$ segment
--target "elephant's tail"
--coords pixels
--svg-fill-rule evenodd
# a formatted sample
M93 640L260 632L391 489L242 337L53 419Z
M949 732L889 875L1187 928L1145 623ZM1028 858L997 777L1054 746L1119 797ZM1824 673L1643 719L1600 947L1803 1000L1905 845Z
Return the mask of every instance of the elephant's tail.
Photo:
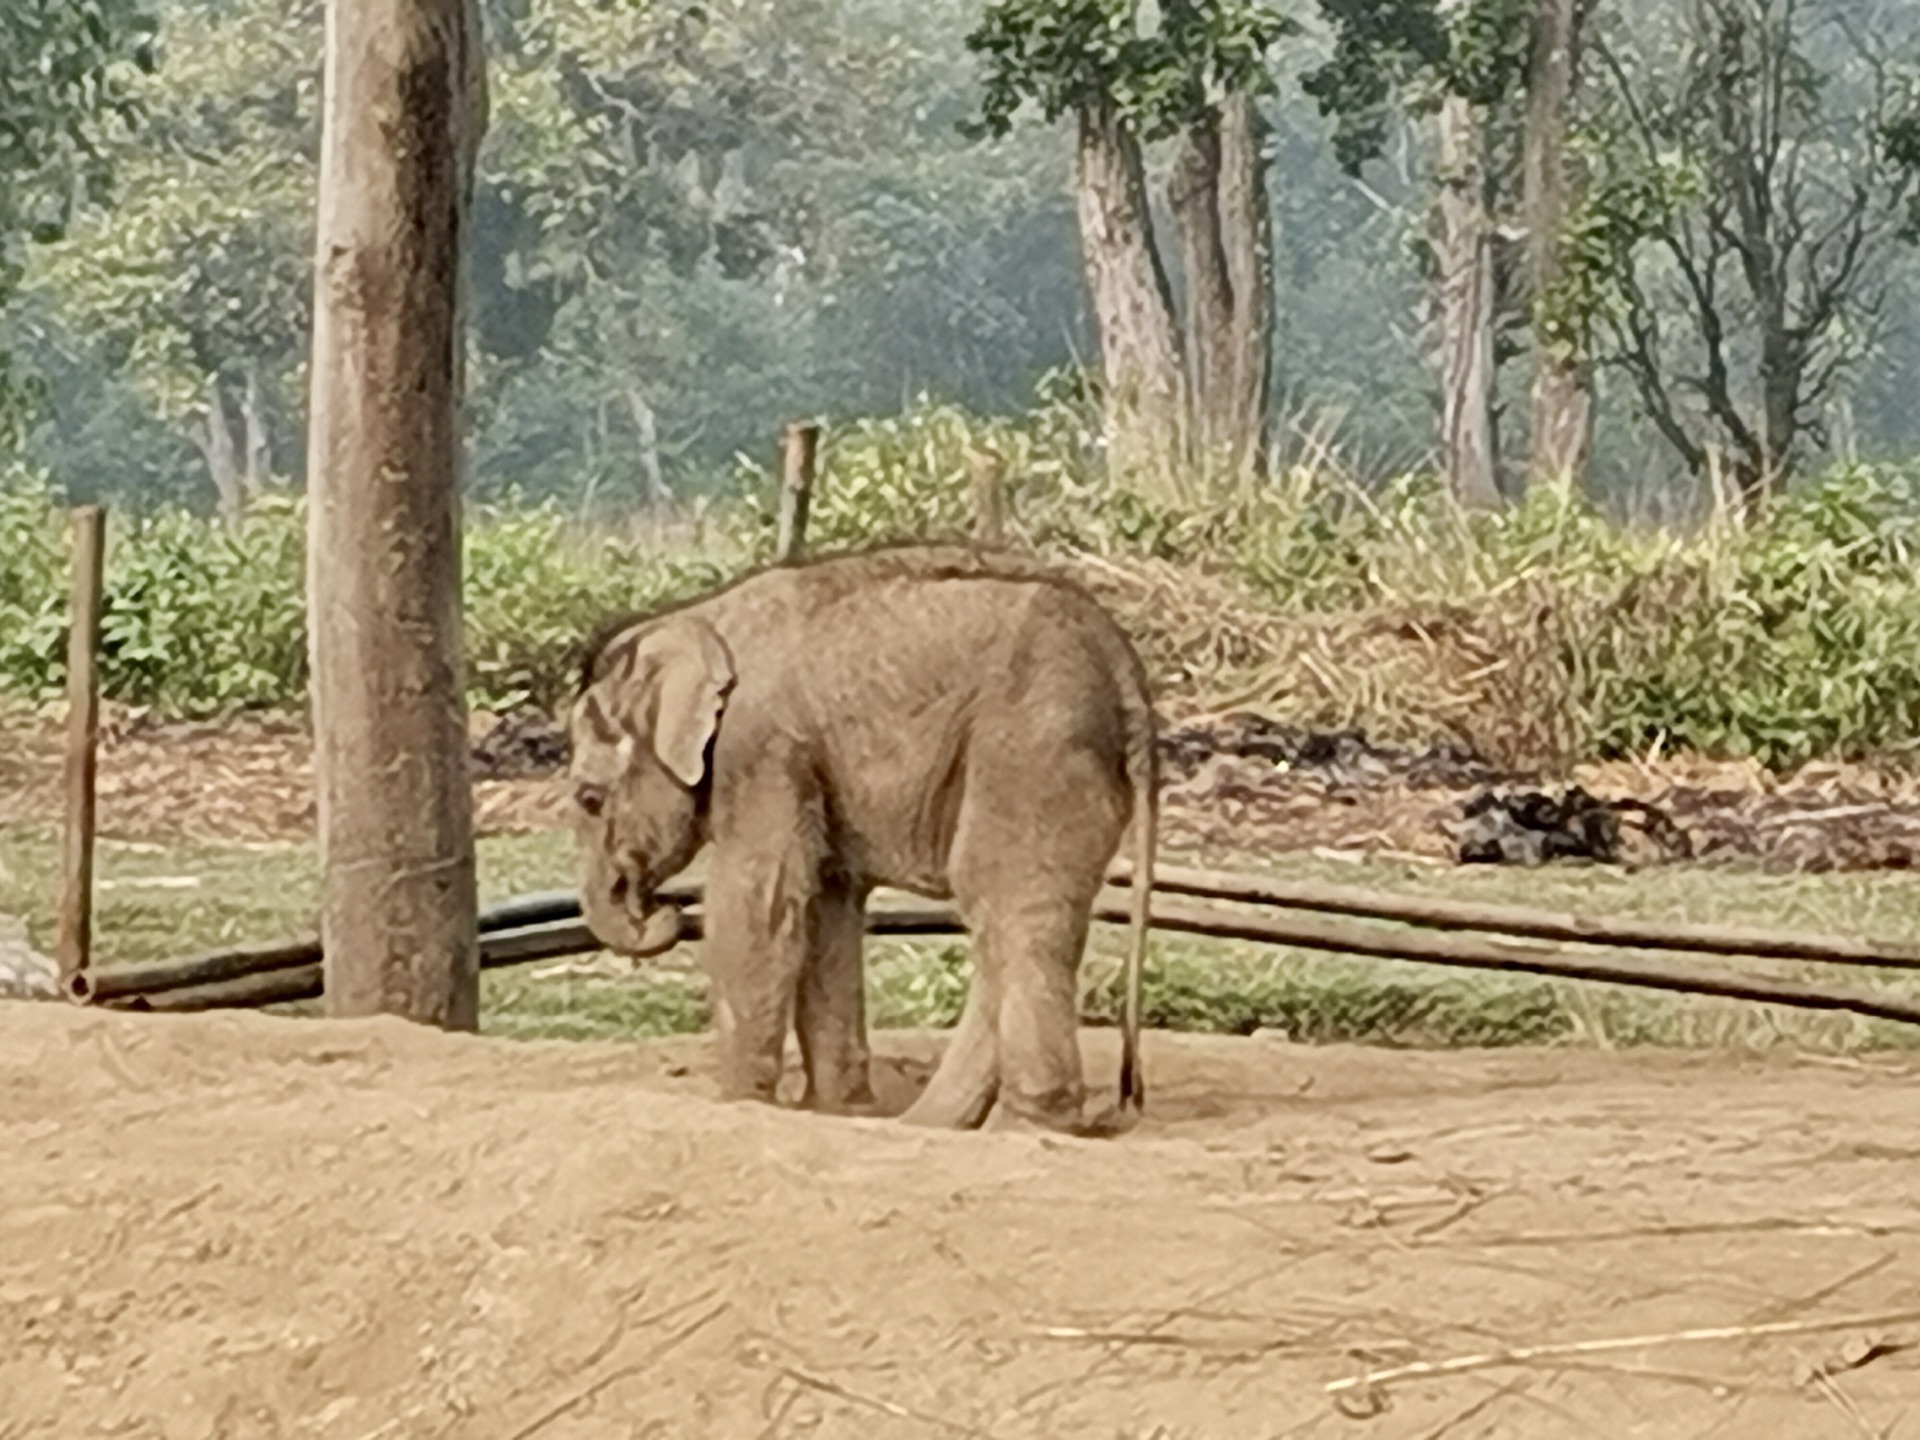
M1145 1088L1140 1054L1142 983L1150 939L1152 890L1157 842L1158 800L1158 770L1154 712L1141 674L1139 702L1126 747L1128 778L1133 792L1134 832L1129 946L1125 968L1122 1019L1122 1049L1119 1104L1122 1113L1138 1114L1144 1106Z

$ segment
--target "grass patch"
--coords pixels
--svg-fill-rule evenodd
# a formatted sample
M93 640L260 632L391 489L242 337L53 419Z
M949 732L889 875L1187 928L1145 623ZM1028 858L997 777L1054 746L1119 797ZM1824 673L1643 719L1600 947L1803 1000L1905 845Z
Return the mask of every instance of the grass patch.
M1418 1047L1573 1044L1764 1048L1785 1043L1832 1054L1920 1045L1920 1031L1856 1018L1555 981L1168 936L1157 938L1144 998L1148 1023L1159 1028L1240 1034L1268 1028L1307 1043L1353 1042ZM1354 881L1411 892L1620 915L1750 923L1898 937L1920 933L1920 876L1899 872L1796 876L1676 867L1626 875L1592 866L1519 871L1293 858L1279 868L1296 877ZM150 960L220 944L311 931L318 879L310 847L136 846L109 842L100 849L96 944L103 964ZM513 1038L624 1038L692 1032L706 1024L706 991L693 946L626 978L536 978L526 969L489 972L483 979L483 1030ZM949 1026L959 1015L970 973L964 942L875 939L868 948L869 1015L875 1028ZM23 916L40 945L52 943L57 841L48 828L0 828L0 911ZM572 841L562 834L488 838L479 847L483 902L571 883ZM1123 932L1097 926L1083 973L1083 1013L1096 1024L1116 1017ZM1915 990L1913 976L1829 969L1828 978ZM1782 966L1772 972L1814 975L1817 968Z

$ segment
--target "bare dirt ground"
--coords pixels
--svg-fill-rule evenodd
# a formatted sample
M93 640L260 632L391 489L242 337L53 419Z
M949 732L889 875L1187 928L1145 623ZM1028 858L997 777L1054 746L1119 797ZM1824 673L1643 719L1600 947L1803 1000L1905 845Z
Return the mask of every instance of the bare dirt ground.
M978 1436L1125 1440L1276 1440L1280 1437L1920 1436L1920 1338L1920 1095L1914 1071L1891 1065L1576 1052L1416 1054L1151 1035L1151 1118L1111 1143L930 1132L711 1102L704 1039L634 1045L518 1044L428 1033L393 1022L318 1025L256 1016L136 1017L0 1004L0 1435L465 1440ZM1391 1384L1343 1415L1324 1387L1362 1369L1492 1350L1723 1327L1802 1327L1722 1341L1663 1341ZM884 1035L886 1099L904 1104L934 1051L927 1036ZM1111 1083L1111 1036L1087 1035L1092 1080Z
M1353 732L1310 732L1231 714L1185 717L1162 727L1163 844L1172 851L1250 855L1322 849L1394 854L1446 863L1454 858L1462 810L1475 796L1543 786L1552 793L1575 783L1605 804L1628 807L1616 859L1629 864L1728 860L1776 871L1908 869L1920 854L1920 770L1818 763L1783 777L1749 762L1714 762L1686 756L1584 765L1558 780L1504 772L1447 747L1377 748ZM115 838L257 842L309 837L314 823L311 740L300 717L247 713L201 722L165 721L108 705L99 755L98 800L100 831ZM474 715L474 818L480 835L537 832L567 823L563 737L546 717ZM62 733L57 715L0 708L0 824L46 823L61 813Z

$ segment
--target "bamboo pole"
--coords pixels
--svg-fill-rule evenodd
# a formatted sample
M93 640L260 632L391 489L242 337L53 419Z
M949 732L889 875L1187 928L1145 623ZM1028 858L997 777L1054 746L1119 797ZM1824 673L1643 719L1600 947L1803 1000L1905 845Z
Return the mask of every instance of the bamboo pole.
M820 426L809 423L794 423L785 428L782 447L782 478L776 555L781 563L794 563L802 559L815 479Z
M1770 930L1758 927L1661 922L1416 896L1382 890L1155 864L1155 891L1398 922L1434 929L1488 932L1634 949L1652 949L1900 969L1920 969L1920 946L1853 936ZM1109 870L1108 883L1126 884L1132 869L1122 862Z
M1214 904L1154 903L1154 928L1219 938L1249 940L1340 954L1402 960L1456 967L1523 973L1814 1009L1840 1011L1920 1025L1920 1002L1894 993L1759 977L1689 967L1664 951L1649 959L1598 947L1584 950L1556 942L1512 940L1482 933L1436 934L1413 929L1393 930L1374 925L1288 912L1228 912ZM1126 892L1108 888L1096 903L1095 919L1119 923L1126 919Z
M102 507L88 504L73 511L73 545L67 657L68 716L65 779L66 816L56 954L61 982L86 973L91 963L92 915L99 712L98 655L103 589L105 522Z
M1920 1002L1892 993L1698 969L1665 951L1648 958L1617 950L1476 934L1438 934L1276 910L1230 909L1219 903L1185 903L1156 897L1151 917L1156 930L1275 944L1330 953L1519 973L1849 1013L1920 1025ZM260 1005L317 996L322 982L318 964L283 973L285 984L239 982L141 994L133 1003L149 1009L209 1008L226 1005ZM570 920L518 927L481 938L482 966L515 964L601 949L583 923ZM957 933L963 929L952 907L906 898L882 897L868 910L868 934L923 934ZM1108 885L1094 902L1094 920L1125 925L1130 913L1130 891ZM684 919L686 939L700 936L698 901L691 901Z

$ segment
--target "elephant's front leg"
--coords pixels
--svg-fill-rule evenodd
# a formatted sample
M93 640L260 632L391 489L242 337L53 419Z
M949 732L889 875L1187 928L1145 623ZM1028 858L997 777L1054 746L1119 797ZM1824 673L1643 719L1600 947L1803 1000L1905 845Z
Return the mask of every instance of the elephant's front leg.
M786 857L740 856L716 847L705 897L705 956L713 988L713 1019L719 1042L721 1088L725 1098L773 1101L783 1071L785 1042L793 1019L798 981L810 962L811 911L819 893L816 877L805 864Z
M823 889L811 907L812 944L799 980L796 1024L807 1076L806 1106L831 1113L866 1111L875 1103L870 1084L870 1058L865 1018L863 953L865 892L852 886L836 885Z

